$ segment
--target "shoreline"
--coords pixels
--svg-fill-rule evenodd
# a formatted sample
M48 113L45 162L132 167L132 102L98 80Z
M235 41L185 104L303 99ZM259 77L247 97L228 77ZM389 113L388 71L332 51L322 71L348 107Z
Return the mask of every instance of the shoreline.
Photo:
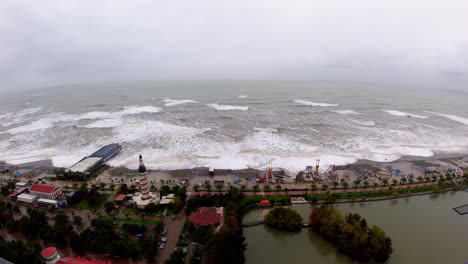
M432 161L440 161L444 162L455 159L465 161L468 165L468 154L456 153L450 154L436 154L430 157L412 156L403 156L396 160L384 162L364 159L357 160L356 162L345 165L336 165L334 170L343 170L349 168L357 168L369 166L376 169L389 166L399 163L405 162L427 164L426 162ZM37 171L51 173L53 173L53 170L61 167L55 167L50 159L48 160L42 160L18 164L10 164L0 160L0 166L12 168L19 170ZM151 170L149 171L165 173L173 177L180 178L188 178L200 176L206 176L209 169L209 167L195 167L195 168L164 170ZM215 169L216 175L235 175L241 178L246 178L266 170L268 169L254 169L250 168L240 169ZM117 173L133 173L137 171L122 166L112 167L114 166L109 166L109 171ZM294 179L295 175L289 175L285 169L281 168L274 168L273 172L280 172Z

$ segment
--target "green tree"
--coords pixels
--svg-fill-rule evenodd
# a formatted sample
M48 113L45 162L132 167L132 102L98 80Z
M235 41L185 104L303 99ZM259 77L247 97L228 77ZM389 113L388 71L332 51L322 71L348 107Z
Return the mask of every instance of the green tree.
M193 190L196 192L198 192L199 187L198 184L196 184L193 186Z
M270 226L280 229L292 231L297 231L301 230L303 218L295 211L289 208L281 207L275 207L266 214L265 219L265 223Z
M280 184L277 184L275 187L276 191L279 192L281 191L282 187Z
M208 182L205 186L206 191L210 192L212 188L211 184L209 183Z
M258 184L254 185L253 188L254 192L258 192L260 189Z
M340 184L336 181L334 181L333 184L335 190L338 188L336 187Z
M264 193L265 192L267 192L271 191L271 189L270 185L266 184L265 184L263 188Z
M357 189L357 187L361 184L361 180L355 180L354 182L353 180L354 186L355 184L354 188Z
M348 189L349 187L348 181L347 183L346 181L342 183L342 184L344 188L344 189Z

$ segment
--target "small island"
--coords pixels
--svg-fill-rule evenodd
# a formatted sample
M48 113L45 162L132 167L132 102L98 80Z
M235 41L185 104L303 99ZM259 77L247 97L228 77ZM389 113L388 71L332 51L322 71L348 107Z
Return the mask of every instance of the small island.
M362 263L369 262L386 262L389 258L393 251L391 239L387 237L384 231L375 225L371 227L367 226L367 221L358 214L348 214L344 217L337 209L331 206L321 205L323 206L314 208L310 216L310 226L325 239L329 241L338 248L338 250L357 260Z
M301 216L295 211L289 208L281 207L275 207L266 214L265 219L265 223L270 226L275 228L284 230L289 231L299 231L303 224L303 220Z

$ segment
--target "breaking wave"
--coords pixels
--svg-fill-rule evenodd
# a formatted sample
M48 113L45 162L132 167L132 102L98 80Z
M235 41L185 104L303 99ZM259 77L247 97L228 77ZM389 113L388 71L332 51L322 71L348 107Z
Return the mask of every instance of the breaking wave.
M218 111L246 111L250 108L247 106L241 106L229 105L211 104L207 104L207 106Z
M247 97L249 96L244 95L239 95L238 98L243 99L249 98Z
M294 102L300 104L309 106L322 107L327 107L338 106L339 104L320 103L307 101L303 100L294 100Z
M434 112L426 111L426 112L441 116L449 119L453 121L455 121L463 124L468 126L468 118L458 116L454 115L445 114Z
M333 111L333 112L344 115L359 115L359 113L353 110L335 110L337 111Z
M164 102L166 107L178 105L190 103L197 103L197 101L189 100L188 99L178 100L167 98L161 101Z
M403 116L417 118L422 119L426 119L429 117L420 115L412 114L395 110L381 110L388 113L389 114L396 116L405 117Z

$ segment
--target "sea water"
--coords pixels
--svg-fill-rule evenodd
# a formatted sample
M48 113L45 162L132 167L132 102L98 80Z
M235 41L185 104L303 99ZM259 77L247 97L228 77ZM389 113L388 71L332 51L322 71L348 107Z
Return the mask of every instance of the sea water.
M137 156L141 152L149 169L170 169L206 167L239 169L246 168L266 168L271 160L273 167L280 167L292 172L298 171L320 159L323 170L330 164L340 165L351 163L359 159L367 159L376 161L395 160L404 155L427 157L437 154L468 153L468 109L465 104L468 94L448 91L393 89L386 87L263 81L170 81L164 82L131 82L75 85L46 88L2 94L0 110L0 159L15 164L51 158L54 165L68 167L106 144L118 143L123 146L122 152L110 161L111 166L137 167Z

